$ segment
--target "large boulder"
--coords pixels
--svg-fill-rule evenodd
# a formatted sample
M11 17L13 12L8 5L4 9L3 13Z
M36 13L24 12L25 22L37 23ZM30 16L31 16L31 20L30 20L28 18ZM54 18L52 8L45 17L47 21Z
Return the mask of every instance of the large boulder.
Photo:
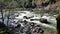
M42 18L41 17L40 22L48 24L50 23L48 22L47 19Z

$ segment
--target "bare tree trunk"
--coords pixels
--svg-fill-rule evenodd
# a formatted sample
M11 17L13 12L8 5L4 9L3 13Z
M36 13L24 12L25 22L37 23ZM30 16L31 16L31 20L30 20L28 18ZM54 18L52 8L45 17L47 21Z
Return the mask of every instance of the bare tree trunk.
M7 25L8 27L9 19L10 14L10 10L9 8L9 13L7 17L8 21L7 20Z

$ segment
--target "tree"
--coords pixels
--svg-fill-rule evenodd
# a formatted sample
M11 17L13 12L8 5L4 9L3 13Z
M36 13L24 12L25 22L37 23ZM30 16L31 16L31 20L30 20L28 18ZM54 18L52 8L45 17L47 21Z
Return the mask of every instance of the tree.
M2 2L0 4L0 9L2 16L2 23L4 23L4 19L3 12L2 10L7 6Z
M60 11L59 13L56 17L57 23L57 28L59 34L60 31Z
M13 0L4 0L4 1L7 5L8 10L9 9L14 8L16 8L17 2Z

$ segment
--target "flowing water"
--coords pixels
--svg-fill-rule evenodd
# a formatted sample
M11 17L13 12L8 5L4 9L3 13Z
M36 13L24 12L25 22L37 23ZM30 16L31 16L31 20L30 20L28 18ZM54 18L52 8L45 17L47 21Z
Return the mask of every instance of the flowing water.
M32 11L14 11L12 12L11 10L9 14L8 13L7 15L8 11L4 13L4 23L7 27L7 21L8 21L7 17L10 13L9 19L10 17L11 19L9 21L8 25L11 24L14 26L18 25L16 24L15 24L18 20L22 20L21 21L25 20L29 22L33 22L43 27L44 28L46 28L56 30L56 19L54 15L52 17L50 14L46 13L42 13L39 11L34 11L36 12ZM52 24L46 24L39 21L39 19L41 19L41 18L48 19L46 20ZM32 17L28 19L23 18L23 16ZM2 16L0 12L0 14L0 19ZM32 19L36 19L32 21L29 20ZM15 21L15 23L9 23L12 22ZM20 23L23 27L24 25Z

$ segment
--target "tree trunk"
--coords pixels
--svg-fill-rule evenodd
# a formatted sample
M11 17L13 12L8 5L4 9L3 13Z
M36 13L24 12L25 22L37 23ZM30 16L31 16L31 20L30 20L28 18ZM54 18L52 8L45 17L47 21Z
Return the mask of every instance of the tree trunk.
M3 11L2 10L4 9L1 9L2 19L2 23L4 23Z

